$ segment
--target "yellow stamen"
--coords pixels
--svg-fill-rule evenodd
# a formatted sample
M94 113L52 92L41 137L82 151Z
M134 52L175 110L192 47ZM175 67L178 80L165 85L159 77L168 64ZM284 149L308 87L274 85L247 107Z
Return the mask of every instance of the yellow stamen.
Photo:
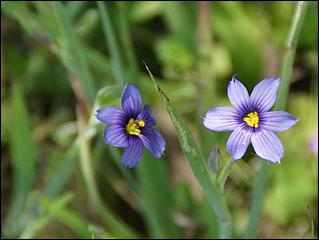
M144 127L145 125L145 121L144 120L140 120L137 122L140 127Z
M259 124L259 117L257 112L255 110L254 112L250 112L250 113L246 115L247 116L243 118L243 121L247 123L248 126L258 128Z
M131 118L128 123L126 127L127 132L131 135L139 135L141 132L140 127L144 127L145 125L145 121L143 120L138 120L136 123L133 118Z

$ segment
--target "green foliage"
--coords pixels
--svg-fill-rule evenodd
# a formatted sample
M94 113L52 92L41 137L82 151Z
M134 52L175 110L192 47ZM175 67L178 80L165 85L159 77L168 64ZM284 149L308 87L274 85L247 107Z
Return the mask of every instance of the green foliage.
M1 1L1 180L2 238L118 238L123 237L182 238L255 237L269 238L316 237L318 217L318 155L310 151L309 142L318 127L318 4L310 1L301 29L301 18L291 25L296 3L292 2L150 2L53 2ZM288 111L301 119L292 129L279 135L286 151L281 165L273 166L254 157L253 149L249 148L243 159L227 166L229 156L225 146L229 133L213 133L202 126L202 118L209 108L219 105L229 105L226 92L227 82L234 73L250 90L262 77L280 74L284 76L276 109L284 109L287 102ZM128 82L135 83L141 91L143 102L151 105L157 128L166 140L166 154L160 159L155 159L145 150L138 166L133 169L122 168L121 159L122 149L105 144L103 138L104 126L95 117L96 109L108 106L119 107L123 86ZM220 167L214 172L207 166L209 155L214 148L220 148ZM142 61L148 65L161 86L156 83L157 94ZM287 49L287 36L293 47Z

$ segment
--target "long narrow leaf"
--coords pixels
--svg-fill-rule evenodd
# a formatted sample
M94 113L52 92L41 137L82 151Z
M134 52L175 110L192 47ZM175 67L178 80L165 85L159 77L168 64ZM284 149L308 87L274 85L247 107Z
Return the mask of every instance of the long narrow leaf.
M199 182L202 187L207 199L216 213L219 219L219 223L220 237L230 237L232 232L231 222L231 218L227 207L224 200L212 179L209 171L205 163L203 155L198 146L195 142L193 137L186 123L179 113L171 104L168 98L162 90L150 71L146 65L149 74L159 94L166 109L170 116L175 128L182 150L190 165L195 176Z
M36 173L36 146L32 140L31 135L31 129L29 117L20 86L16 84L13 90L11 102L10 127L9 132L10 150L11 162L13 171L12 192L11 202L5 227L5 233L6 237L12 237L16 235L19 230L16 225L15 222L22 212L25 205L26 200L34 182Z

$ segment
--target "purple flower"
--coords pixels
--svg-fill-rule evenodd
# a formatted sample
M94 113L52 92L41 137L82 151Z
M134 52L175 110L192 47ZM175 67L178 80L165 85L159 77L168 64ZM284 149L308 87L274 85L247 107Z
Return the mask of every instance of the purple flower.
M165 141L159 132L152 127L155 125L155 120L151 113L151 107L145 104L143 110L142 99L139 90L134 84L127 84L123 91L121 103L122 105L122 109L114 107L106 107L98 110L96 115L97 119L107 124L104 133L104 139L106 143L118 147L123 147L125 150L121 158L124 165L130 168L135 166L140 160L144 146L148 149L155 158L160 158L165 149Z
M287 130L299 121L286 111L269 111L274 104L276 100L277 91L280 84L280 78L276 77L268 77L257 84L254 88L250 96L245 86L233 76L232 80L228 83L227 93L230 101L234 107L227 107L223 106L210 109L206 115L203 122L204 126L211 130L219 132L226 131L233 131L228 140L227 145L227 150L233 159L241 159L251 141L254 149L258 156L275 163L279 163L284 154L284 150L279 138L273 133Z
M311 152L314 154L318 155L318 127L314 132L312 137L309 143L309 147Z

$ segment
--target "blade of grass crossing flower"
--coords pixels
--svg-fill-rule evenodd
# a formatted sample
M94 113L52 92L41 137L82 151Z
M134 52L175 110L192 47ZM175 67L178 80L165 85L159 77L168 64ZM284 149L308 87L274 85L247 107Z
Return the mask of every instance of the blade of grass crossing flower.
M4 231L6 237L15 237L19 230L15 224L16 219L19 217L25 206L26 200L32 187L33 186L36 174L36 157L37 153L36 146L31 137L31 130L30 121L20 85L16 83L13 90L11 101L11 113L9 117L10 121L9 135L11 163L12 165L12 173L11 200L11 204L9 208L5 224Z
M232 232L231 217L225 201L211 177L210 172L205 164L205 160L198 146L195 142L193 137L186 123L178 112L171 104L168 98L162 90L158 84L150 71L146 65L145 65L150 76L159 94L166 109L170 116L173 123L182 149L184 154L188 161L192 169L194 175L202 187L206 197L214 210L219 219L219 236L222 238L227 238L231 237Z
M281 110L285 109L286 104L293 70L293 66L295 54L296 49L299 36L302 26L304 18L306 13L308 2L300 1L297 4L296 8L288 36L287 40L286 49L286 53L284 59L282 70L281 79L281 84L278 92L277 101L273 109ZM246 232L245 237L248 238L255 238L257 234L260 220L263 203L263 200L267 186L268 175L269 169L269 164L263 161L260 172L257 176L255 182L256 182L252 193L252 202L251 207L250 218Z

